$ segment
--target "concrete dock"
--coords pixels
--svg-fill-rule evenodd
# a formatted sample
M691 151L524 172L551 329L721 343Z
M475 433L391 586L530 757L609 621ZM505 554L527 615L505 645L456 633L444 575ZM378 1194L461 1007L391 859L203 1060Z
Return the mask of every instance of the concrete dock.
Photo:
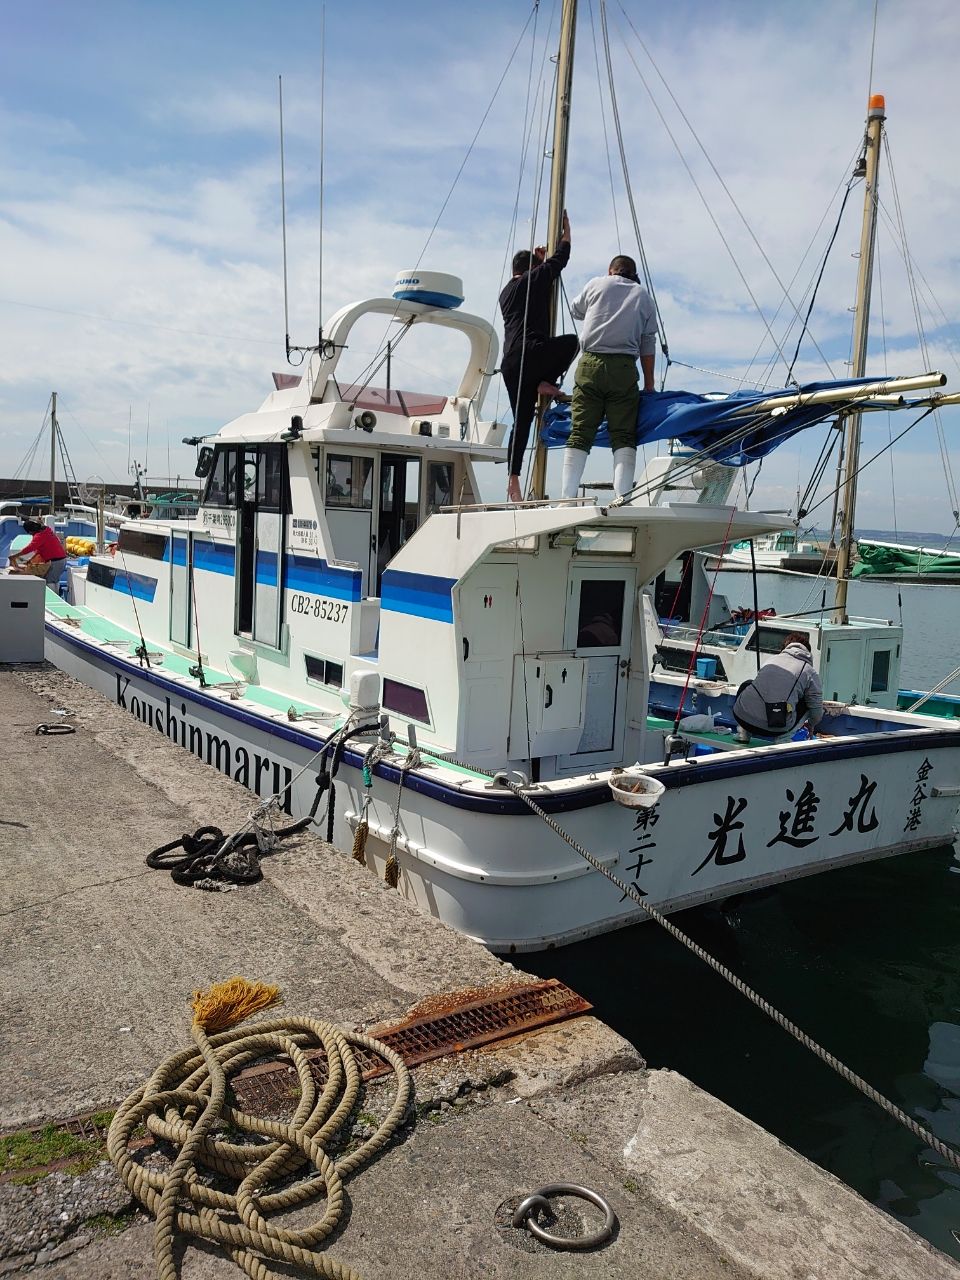
M0 1133L112 1107L188 1040L189 998L193 990L238 973L280 986L287 1010L355 1027L396 1022L420 1001L463 988L487 988L524 978L522 972L416 910L364 868L309 834L290 839L263 862L264 881L225 893L198 893L143 865L146 852L204 824L237 830L253 808L251 795L91 691L48 667L0 670L0 957L3 993L0 1068ZM349 1184L349 1214L329 1253L370 1280L440 1277L655 1277L659 1280L959 1280L959 1266L749 1121L673 1072L646 1070L641 1053L591 1016L582 1017L414 1069L417 1113L400 1140ZM154 1275L152 1222L136 1210L109 1163L82 1173L56 1171L29 1183L0 1178L0 1273L113 1280ZM555 1253L509 1225L508 1205L540 1185L559 1181L584 1183L608 1198L620 1220L614 1240L586 1254ZM238 1276L235 1265L211 1250L188 1243L181 1259L184 1280ZM73 736L35 736L57 708L69 710ZM565 1210L593 1226L592 1210L567 1200Z

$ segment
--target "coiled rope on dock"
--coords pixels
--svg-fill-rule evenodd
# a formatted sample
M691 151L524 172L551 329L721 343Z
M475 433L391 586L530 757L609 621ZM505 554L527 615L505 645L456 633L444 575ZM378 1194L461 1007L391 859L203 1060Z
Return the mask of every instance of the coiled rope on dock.
M398 1054L378 1041L320 1019L290 1016L238 1028L235 1024L279 1001L278 989L236 978L194 995L193 1045L168 1058L118 1109L108 1132L107 1151L129 1191L156 1217L155 1248L158 1280L177 1280L174 1240L178 1231L219 1246L251 1280L269 1280L282 1274L267 1265L268 1260L300 1268L306 1275L337 1280L361 1280L355 1271L318 1249L341 1222L344 1202L343 1184L388 1145L405 1119L412 1094L410 1073ZM228 1080L251 1061L281 1055L289 1059L299 1082L300 1098L288 1121L264 1120L227 1103ZM329 1150L345 1137L362 1087L355 1048L363 1048L383 1058L394 1069L395 1093L386 1117L356 1150L334 1157ZM129 1149L133 1134L141 1126L179 1150L170 1168L160 1171L138 1163ZM278 1226L268 1215L305 1205L325 1193L324 1214L299 1231ZM329 1078L319 1094L307 1053L322 1048ZM254 1141L230 1141L224 1131L250 1134Z
M506 787L598 872L616 886L626 898L630 898L660 926L688 949L801 1044L938 1154L955 1170L960 1171L960 1152L948 1145L882 1094L828 1050L822 1046L680 929L646 900L633 886L624 882L601 863L599 859L572 837L517 784L504 773L498 773L495 778Z

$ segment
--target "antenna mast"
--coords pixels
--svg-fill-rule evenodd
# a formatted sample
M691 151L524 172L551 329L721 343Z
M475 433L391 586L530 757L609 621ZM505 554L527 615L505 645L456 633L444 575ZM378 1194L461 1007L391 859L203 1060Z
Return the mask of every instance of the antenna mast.
M548 255L554 253L559 243L565 199L569 133L577 10L577 0L563 0L559 48L552 156L547 248ZM534 499L542 499L545 495L547 450L539 438L541 414L538 410L536 421L537 434L531 479L530 495ZM550 311L550 333L556 332L560 284L557 280L553 286Z
M323 235L324 189L325 127L325 28L326 4L321 8L321 62L320 85L320 149L319 172L319 216L318 291L318 350L322 350L323 342Z
M283 115L282 74L278 79L279 107L281 190L282 249L283 265L284 314L285 330L285 342L287 359L290 363L291 348L289 330L287 251L286 219L285 212L285 169Z
M854 327L854 341L850 375L856 378L864 376L866 363L869 318L878 211L877 187L882 134L885 117L885 98L878 94L870 96L865 141L865 156L866 164L864 209L860 248ZM853 546L860 441L861 411L855 410L847 419L845 426L845 443L843 505L840 541L836 564L836 589L835 602L836 620L842 624L848 623L847 602L849 573Z
M56 414L57 406L57 392L53 391L51 395L51 440L50 463L50 484L51 502L50 508L51 522L55 512L56 502L56 454L58 430L58 423Z

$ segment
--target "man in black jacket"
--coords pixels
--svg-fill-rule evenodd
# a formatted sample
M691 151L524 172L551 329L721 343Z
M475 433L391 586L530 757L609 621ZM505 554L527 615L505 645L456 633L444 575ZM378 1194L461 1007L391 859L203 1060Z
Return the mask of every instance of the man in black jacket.
M577 335L549 336L549 308L553 285L568 262L570 253L570 223L564 210L560 240L555 253L548 258L543 248L515 253L512 265L513 275L499 296L504 325L504 343L501 371L514 415L514 424L509 443L508 498L515 502L521 501L520 475L538 394L559 396L558 384L578 351Z

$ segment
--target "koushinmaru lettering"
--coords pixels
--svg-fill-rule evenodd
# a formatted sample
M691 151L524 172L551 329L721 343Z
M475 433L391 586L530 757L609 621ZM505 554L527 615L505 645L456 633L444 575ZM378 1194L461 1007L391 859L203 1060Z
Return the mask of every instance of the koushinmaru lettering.
M168 695L161 706L130 690L131 680L116 673L116 704L133 715L143 724L166 736L173 742L233 780L263 796L283 792L283 810L290 815L292 811L291 785L293 773L289 766L241 745L234 745L230 739L190 720L185 702L181 701L178 708L173 706Z

